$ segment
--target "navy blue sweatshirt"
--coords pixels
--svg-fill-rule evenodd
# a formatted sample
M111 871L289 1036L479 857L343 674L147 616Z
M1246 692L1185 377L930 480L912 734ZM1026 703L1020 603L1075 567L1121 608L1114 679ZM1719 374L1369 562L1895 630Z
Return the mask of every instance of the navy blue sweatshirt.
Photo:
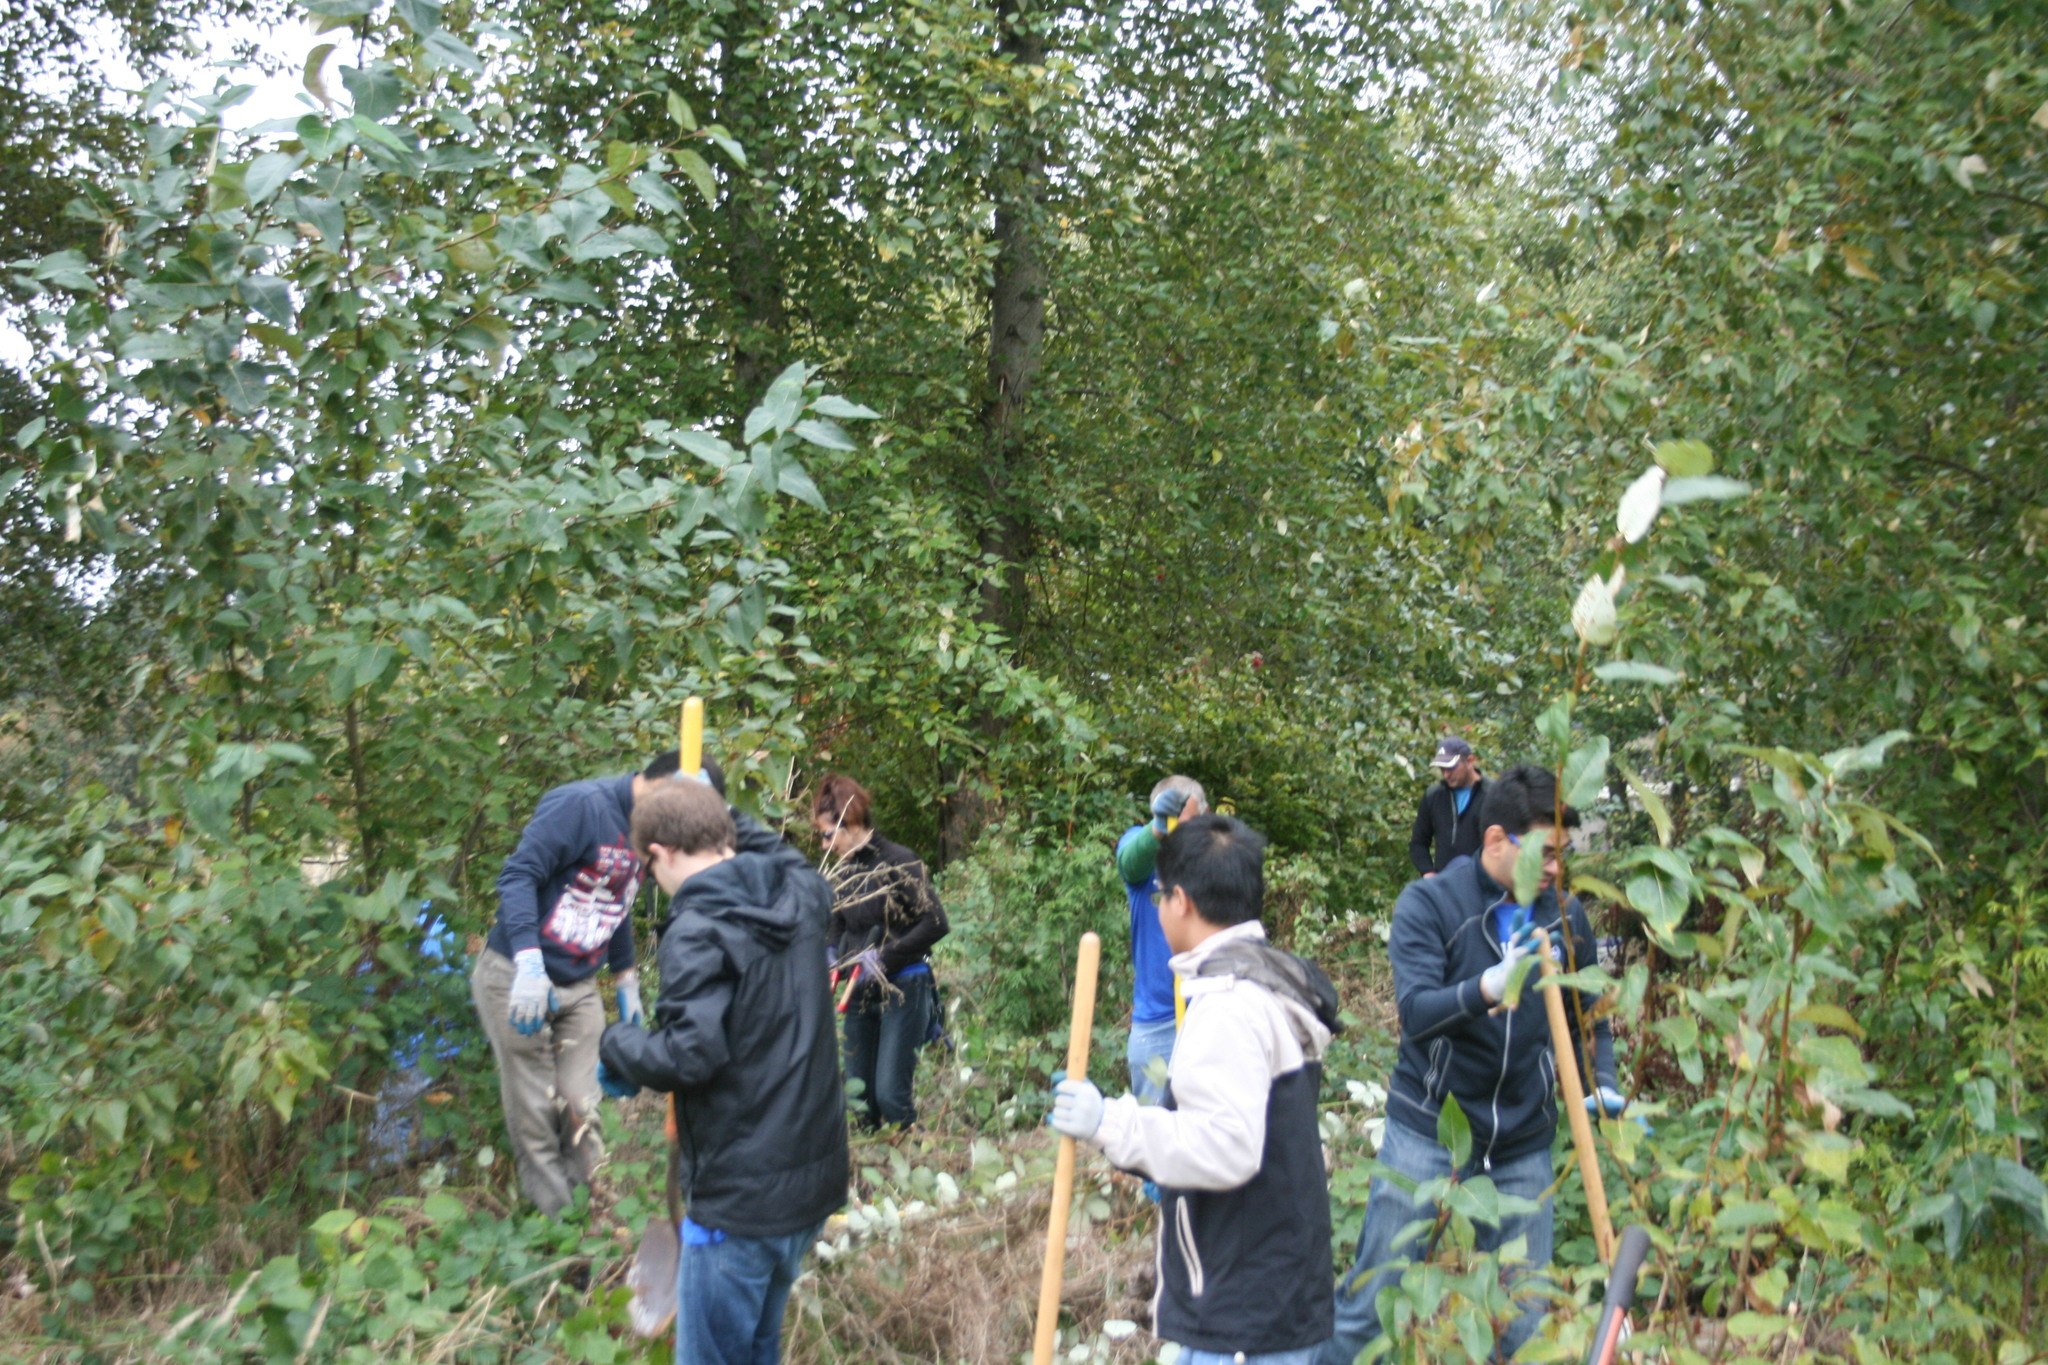
M1557 1068L1543 1002L1535 991L1526 987L1517 1010L1494 1012L1481 993L1480 975L1503 958L1490 911L1512 897L1487 875L1476 858L1462 858L1434 878L1411 881L1398 897L1389 947L1401 1030L1398 1059L1389 1088L1388 1117L1433 1140L1445 1093L1454 1094L1471 1126L1473 1159L1481 1168L1550 1146L1557 1126ZM1562 918L1555 892L1546 890L1531 909L1532 923L1549 931L1560 965L1591 966L1596 950L1589 923L1575 899L1569 904L1573 955L1565 958L1559 928ZM1610 1028L1604 1017L1593 1024L1593 1069L1599 1085L1616 1085ZM1597 995L1567 991L1567 1014L1575 1039L1582 1037L1580 1015L1597 1001Z
M523 949L540 948L550 979L557 985L570 985L592 976L602 964L619 973L635 966L630 910L641 881L642 865L631 849L632 776L584 780L557 787L545 793L497 881L500 905L487 947L508 957Z

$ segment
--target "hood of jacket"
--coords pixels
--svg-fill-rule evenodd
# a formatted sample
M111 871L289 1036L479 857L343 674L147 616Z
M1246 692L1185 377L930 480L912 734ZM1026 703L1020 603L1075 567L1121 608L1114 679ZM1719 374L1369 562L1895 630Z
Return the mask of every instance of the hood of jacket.
M823 925L831 909L830 891L821 877L792 875L788 863L772 855L758 852L741 852L690 877L678 889L669 907L669 921L687 910L738 928L769 950L785 949L796 937L799 927L807 918Z

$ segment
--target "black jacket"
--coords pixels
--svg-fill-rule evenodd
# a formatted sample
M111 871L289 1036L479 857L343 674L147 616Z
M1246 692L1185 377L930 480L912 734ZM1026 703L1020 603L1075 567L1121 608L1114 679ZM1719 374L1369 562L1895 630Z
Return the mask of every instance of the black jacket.
M827 980L825 930L831 903L830 888L803 856L753 820L736 812L740 852L685 881L673 899L659 942L660 991L650 1028L617 1024L604 1033L600 1054L607 1068L625 1080L678 1096L678 1182L693 1222L747 1238L781 1236L812 1227L845 1203L849 1174L843 1088L836 1043L836 1018Z
M1557 1070L1541 995L1526 986L1517 1010L1494 1013L1481 994L1479 977L1503 955L1491 921L1491 908L1509 899L1509 893L1486 875L1477 858L1466 858L1434 878L1411 881L1397 900L1389 946L1400 1025L1399 1055L1389 1088L1388 1117L1433 1141L1444 1094L1455 1095L1471 1127L1474 1165L1482 1169L1551 1144L1557 1124ZM1562 917L1554 890L1544 892L1532 908L1533 923L1550 931L1554 952L1565 967L1592 965L1596 951L1590 926L1576 900L1569 903L1573 956L1564 957L1559 932ZM1615 1070L1609 1026L1604 1017L1593 1024L1596 1083L1614 1086ZM1582 1037L1580 1013L1595 1004L1596 996L1567 991L1567 1014L1575 1039Z
M885 971L892 976L904 968L925 960L932 946L949 932L948 919L934 892L922 861L909 849L884 838L877 832L860 848L837 863L829 874L834 895L828 938L835 961L877 945Z
M1486 784L1483 778L1473 784L1470 798L1463 813L1458 813L1453 790L1440 781L1433 783L1422 798L1411 834L1410 851L1412 862L1419 874L1441 872L1455 857L1476 855L1481 845L1483 828L1481 817Z

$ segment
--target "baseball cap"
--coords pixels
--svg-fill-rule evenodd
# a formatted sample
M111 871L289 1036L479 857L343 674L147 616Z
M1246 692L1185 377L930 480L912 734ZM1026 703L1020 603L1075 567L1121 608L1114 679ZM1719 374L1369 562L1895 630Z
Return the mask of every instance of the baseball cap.
M1467 742L1454 736L1445 736L1439 743L1430 765L1440 769L1447 769L1472 756L1473 750Z

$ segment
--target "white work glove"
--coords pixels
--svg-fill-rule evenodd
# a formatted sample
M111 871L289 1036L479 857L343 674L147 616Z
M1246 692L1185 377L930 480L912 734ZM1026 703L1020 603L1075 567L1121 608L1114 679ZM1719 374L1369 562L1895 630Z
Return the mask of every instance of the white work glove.
M1533 927L1514 934L1505 946L1503 960L1482 972L1480 979L1481 994L1489 1004L1499 1004L1504 998L1508 982L1518 962L1530 955L1534 948Z
M1080 1140L1087 1140L1093 1137L1099 1128L1104 1114L1104 1099L1097 1086L1084 1078L1063 1078L1055 1084L1053 1106L1048 1122L1058 1133Z
M619 1022L644 1027L645 1014L638 983L637 970L629 969L617 974L614 979L616 1001L618 1006Z
M508 1020L513 1029L522 1036L531 1036L541 1028L547 1017L556 1007L556 997L545 967L541 949L522 949L514 954L515 976L510 990Z

